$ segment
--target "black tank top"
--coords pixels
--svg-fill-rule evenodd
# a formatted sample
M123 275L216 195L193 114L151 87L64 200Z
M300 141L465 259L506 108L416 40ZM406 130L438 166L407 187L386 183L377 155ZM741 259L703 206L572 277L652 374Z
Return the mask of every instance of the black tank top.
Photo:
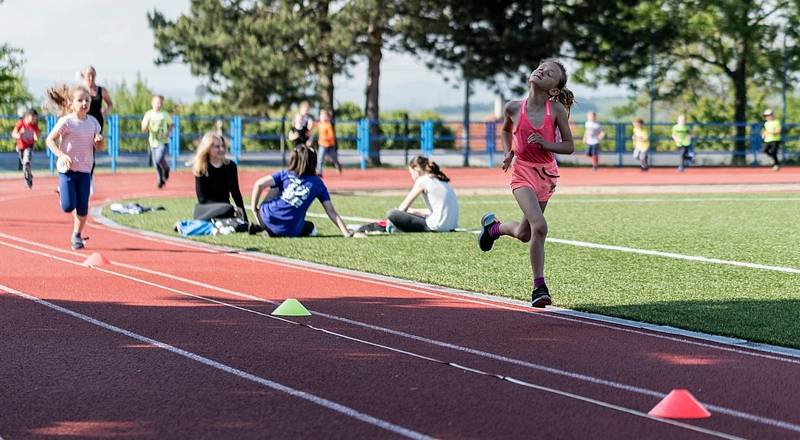
M103 102L102 90L103 90L101 86L97 86L97 92L95 96L91 96L90 107L87 113L95 118L99 122L101 129L101 133L104 126L104 120L101 109L102 109L102 100Z

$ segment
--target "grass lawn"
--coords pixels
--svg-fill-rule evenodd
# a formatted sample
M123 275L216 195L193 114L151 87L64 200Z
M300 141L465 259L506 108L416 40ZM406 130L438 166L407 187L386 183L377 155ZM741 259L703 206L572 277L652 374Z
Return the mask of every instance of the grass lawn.
M800 348L800 274L705 263L547 242L545 274L556 306L786 346ZM585 196L554 196L546 212L549 228L549 237L800 269L800 194L769 194ZM529 299L531 278L527 245L504 236L486 255L477 249L475 235L468 232L370 236L364 239L344 239L327 219L309 217L318 227L322 237L279 239L241 234L195 238L203 241L412 280L524 300ZM142 205L163 205L167 210L136 216L116 215L105 209L105 215L121 224L171 235L175 220L190 218L195 199L137 199ZM476 228L483 213L490 209L502 219L520 219L520 211L510 194L506 196L460 196L461 227ZM382 219L387 208L399 205L402 197L354 196L333 195L334 204L341 215ZM309 212L323 214L321 206L316 203Z

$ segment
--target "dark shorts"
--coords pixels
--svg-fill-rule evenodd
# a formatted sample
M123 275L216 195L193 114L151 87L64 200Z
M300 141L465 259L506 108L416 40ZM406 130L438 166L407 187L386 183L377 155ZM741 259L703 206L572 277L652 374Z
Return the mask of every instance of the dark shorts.
M68 171L65 173L59 173L59 185L60 201L61 207L64 212L69 212L76 211L77 215L82 217L88 214L89 199L92 176L88 173L73 171Z
M591 157L598 156L599 154L599 144L594 144L592 145L587 145L586 155Z

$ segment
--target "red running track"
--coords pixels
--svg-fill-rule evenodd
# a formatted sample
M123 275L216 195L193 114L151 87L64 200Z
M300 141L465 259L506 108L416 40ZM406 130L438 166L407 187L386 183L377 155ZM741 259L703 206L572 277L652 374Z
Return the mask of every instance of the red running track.
M446 438L798 438L800 434L800 360L696 340L605 324L405 283L304 263L214 249L190 243L149 237L91 222L87 251L75 252L67 247L70 218L58 210L52 179L37 179L34 191L22 192L18 180L0 181L0 256L3 260L0 293L0 386L3 391L0 434L3 439L72 437L179 438L373 438L377 437ZM677 423L644 416L664 394L677 387L688 388L711 409L712 418ZM152 175L98 176L96 202L149 192ZM308 318L277 319L268 315L279 301L295 296L315 314ZM162 194L186 194L191 191L191 177L179 174ZM80 264L91 252L102 252L114 264L90 269Z

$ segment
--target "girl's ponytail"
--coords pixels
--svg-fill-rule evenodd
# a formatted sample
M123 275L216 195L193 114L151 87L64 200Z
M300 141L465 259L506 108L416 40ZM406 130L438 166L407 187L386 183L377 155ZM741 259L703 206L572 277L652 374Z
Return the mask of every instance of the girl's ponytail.
M427 157L418 155L418 156L413 157L409 163L409 167L413 169L421 169L426 173L432 175L441 181L445 182L449 182L450 179L442 172L438 164L434 162L429 160Z
M449 182L449 177L444 174L437 163L429 160L428 165L428 172L434 176L439 180L445 182Z
M87 88L81 85L72 86L72 87L62 83L54 86L47 89L46 93L50 106L55 106L55 109L59 117L69 113L72 111L71 104L73 94L78 91L84 92L89 96L89 92Z
M59 117L70 112L70 103L71 99L70 94L70 88L65 84L61 84L54 86L47 89L46 94L50 104L54 107Z
M554 98L562 104L567 110L569 115L571 108L575 102L574 95L572 91L566 88L561 88L559 92Z

